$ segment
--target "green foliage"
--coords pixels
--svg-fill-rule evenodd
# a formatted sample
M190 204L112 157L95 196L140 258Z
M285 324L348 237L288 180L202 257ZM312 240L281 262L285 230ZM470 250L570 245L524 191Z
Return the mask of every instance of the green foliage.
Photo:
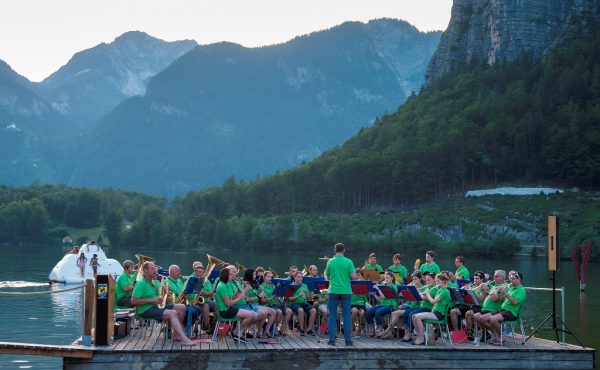
M517 61L489 66L475 64L457 69L425 89L417 96L412 96L395 113L384 116L374 125L313 161L283 173L261 178L251 183L236 183L231 179L222 187L186 194L181 203L191 203L191 208L218 217L230 217L236 214L269 215L302 212L349 212L377 207L395 207L437 200L443 195L461 193L466 189L500 183L558 182L587 187L596 186L600 181L600 125L600 49L596 47L600 41L600 32L595 31L559 48L539 63L533 63L527 54Z
M64 186L42 185L34 184L30 186L14 188L0 185L0 243L8 243L24 241L50 242L57 243L72 230L74 240L82 239L84 243L91 240L87 237L97 235L101 230L96 228L104 223L110 213L114 213L117 208L123 210L123 217L131 220L137 218L141 210L145 205L154 204L162 208L166 207L166 199L137 193L120 191L109 189L100 190L68 188ZM83 235L77 230L84 229Z
M109 212L104 221L105 233L111 245L119 245L121 242L123 237L124 221L123 213L121 209L114 209ZM97 241L100 243L100 240Z

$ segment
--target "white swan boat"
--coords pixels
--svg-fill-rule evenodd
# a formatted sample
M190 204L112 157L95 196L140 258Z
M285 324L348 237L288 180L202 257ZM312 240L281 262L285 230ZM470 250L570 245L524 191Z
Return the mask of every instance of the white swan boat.
M87 279L94 279L93 269L90 263L94 255L97 255L98 263L97 274L110 274L115 278L123 272L122 266L117 260L107 258L105 254L102 250L99 245L94 242L90 242L81 246L76 253L71 252L65 255L53 268L49 275L49 282L54 282L70 284L82 283ZM78 261L82 253L86 259L84 264L83 275Z

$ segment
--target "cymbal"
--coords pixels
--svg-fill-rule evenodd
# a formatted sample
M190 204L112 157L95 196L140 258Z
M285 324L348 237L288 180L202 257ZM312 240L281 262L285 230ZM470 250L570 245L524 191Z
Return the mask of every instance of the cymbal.
M328 260L332 258L333 257L329 257L325 255L325 256L317 258L320 260Z

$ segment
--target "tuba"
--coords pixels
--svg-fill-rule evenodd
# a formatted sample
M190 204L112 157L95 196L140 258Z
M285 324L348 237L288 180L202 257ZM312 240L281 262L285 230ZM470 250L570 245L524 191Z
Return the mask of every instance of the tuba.
M153 262L156 264L156 261L151 257L140 254L136 254L135 257L137 258L138 262L138 268L136 277L135 281L137 281L141 279L143 274L143 267L144 262ZM160 268L160 266L156 265L157 266L155 267Z
M208 261L204 276L205 278L209 278L213 270L217 267L223 267L229 264L215 257L208 254L207 253L207 257Z
M247 269L247 268L240 263L236 261L235 264L236 270L237 268L238 273Z
M304 267L302 271L302 276L307 276L309 274L309 270L307 266L305 264Z
M268 270L270 272L271 272L273 278L277 278L279 276L278 274L273 268L269 267Z

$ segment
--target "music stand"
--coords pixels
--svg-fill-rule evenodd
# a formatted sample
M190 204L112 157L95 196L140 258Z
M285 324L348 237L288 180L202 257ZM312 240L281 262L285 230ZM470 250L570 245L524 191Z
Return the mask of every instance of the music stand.
M465 304L465 302L462 296L456 288L451 288L449 287L447 288L450 294L451 298L451 300L460 304Z
M204 284L205 279L203 277L199 278L194 276L190 276L187 281L183 292L185 295L194 294L199 294L199 293L202 288Z
M463 300L466 304L478 306L481 304L478 299L477 295L475 294L473 290L461 289L460 288L459 292L461 295Z
M316 289L319 291L316 293L321 293L322 290L325 290L329 288L329 281L323 278L319 278L319 279L315 281Z
M472 281L465 279L457 279L457 284L459 288L463 288L464 285L472 283L470 282Z
M358 295L368 295L371 290L373 285L374 285L371 281L359 280L352 280L351 283L352 293Z
M212 269L211 273L208 278L211 283L211 284L219 277L220 273L221 270L215 270L217 269L213 270Z
M288 279L281 279L277 278L272 280L272 281L275 286L275 288L272 294L280 298L286 297L285 296L285 294L287 290L291 283Z
M385 285L387 286L378 286L381 292L386 299L399 299L397 290L392 287ZM376 285L373 285L373 290L375 290L374 286Z
M286 298L292 297L301 286L302 285L291 284L286 287L287 288L283 291L283 295L282 296Z
M402 285L404 286L399 286L398 289L399 293L404 297L404 299L408 301L419 302L423 300L416 286L410 285Z
M366 281L367 280L373 282L378 282L381 280L379 271L377 270L373 270L363 269L362 272L362 274Z

